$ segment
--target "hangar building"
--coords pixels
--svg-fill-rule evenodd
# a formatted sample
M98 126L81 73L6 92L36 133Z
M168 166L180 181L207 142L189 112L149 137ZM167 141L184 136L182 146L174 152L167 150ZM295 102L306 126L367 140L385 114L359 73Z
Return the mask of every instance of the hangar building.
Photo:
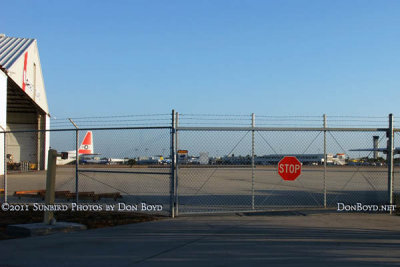
M41 67L37 43L36 39L10 37L0 34L0 176L3 175L5 170L3 162L12 160L14 163L29 162L30 167L35 169L42 170L46 168L47 164L47 153L50 141L50 133L43 131L50 129L50 118L43 77ZM3 133L1 134L4 130L9 131L26 131L22 132L6 133L6 140ZM6 153L4 153L4 142L6 142Z

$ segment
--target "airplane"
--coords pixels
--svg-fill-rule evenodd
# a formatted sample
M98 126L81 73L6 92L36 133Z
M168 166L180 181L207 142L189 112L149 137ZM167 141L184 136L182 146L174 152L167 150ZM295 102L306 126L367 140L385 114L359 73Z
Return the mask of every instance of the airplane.
M79 148L78 153L79 157L81 155L99 155L93 153L93 136L92 131L88 131L85 136L82 143ZM76 160L76 150L72 150L74 151L61 152L61 156L57 157L57 161L56 164L59 165L65 165L72 162Z
M108 164L123 164L127 162L128 160L129 159L124 159L112 158L108 158Z
M388 153L388 149L386 148L369 148L365 149L351 149L348 151L357 151L374 152L380 152L386 154ZM393 150L393 154L400 154L400 147L395 147Z
M84 156L80 158L80 163L83 164L109 164L109 159L107 158L100 158L96 157L92 158L88 158Z
M95 158L85 157L85 155L80 159L80 163L85 164L108 164L106 165L115 164L123 164L127 162L129 160L125 159L109 158L105 158L93 157Z
M386 154L388 153L388 149L386 148L379 148L378 146L379 140L379 136L373 136L374 148L360 149L351 149L348 151L358 151L373 152L377 152L376 156L380 155L378 154L381 153ZM396 147L394 148L393 149L393 154L400 154L400 147ZM388 145L389 147L389 144Z
M171 162L171 159L165 158L167 159L163 159L161 162L162 164L167 165L171 164L172 160Z

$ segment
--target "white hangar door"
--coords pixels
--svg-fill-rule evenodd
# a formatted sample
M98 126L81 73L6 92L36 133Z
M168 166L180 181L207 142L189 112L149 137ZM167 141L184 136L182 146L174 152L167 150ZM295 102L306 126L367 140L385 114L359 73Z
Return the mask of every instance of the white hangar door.
M12 132L7 134L7 154L11 154L14 162L28 161L32 163L37 163L38 152L37 149L38 136L37 132L31 132L28 130L36 130L36 127L31 124L22 124L17 125L7 125L7 131L17 131L23 129L27 132Z

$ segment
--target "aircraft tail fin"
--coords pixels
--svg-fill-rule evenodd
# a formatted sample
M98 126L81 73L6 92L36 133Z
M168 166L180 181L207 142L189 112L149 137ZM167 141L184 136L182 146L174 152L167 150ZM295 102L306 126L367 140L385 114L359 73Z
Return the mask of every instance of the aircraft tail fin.
M79 149L79 154L94 154L93 143L93 136L92 131L88 131L85 136L83 141Z

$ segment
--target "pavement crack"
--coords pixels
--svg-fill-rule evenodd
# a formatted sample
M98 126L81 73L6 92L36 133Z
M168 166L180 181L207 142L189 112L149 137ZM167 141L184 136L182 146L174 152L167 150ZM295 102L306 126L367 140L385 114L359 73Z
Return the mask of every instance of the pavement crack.
M207 233L202 236L194 240L189 241L183 244L167 249L153 255L149 256L145 258L134 262L133 264L139 264L151 259L153 259L159 256L173 251L187 246L195 243L201 240L208 238L210 235L211 234ZM214 234L220 234L224 232L228 231L237 227L240 227L246 225L250 223L250 221L242 223L233 225L230 227L215 231Z
M138 261L134 262L134 264L138 264L146 261L157 257L159 256L184 247L197 242L207 237L206 235L199 238L185 243L174 247L169 249L164 250L156 254L145 258Z

